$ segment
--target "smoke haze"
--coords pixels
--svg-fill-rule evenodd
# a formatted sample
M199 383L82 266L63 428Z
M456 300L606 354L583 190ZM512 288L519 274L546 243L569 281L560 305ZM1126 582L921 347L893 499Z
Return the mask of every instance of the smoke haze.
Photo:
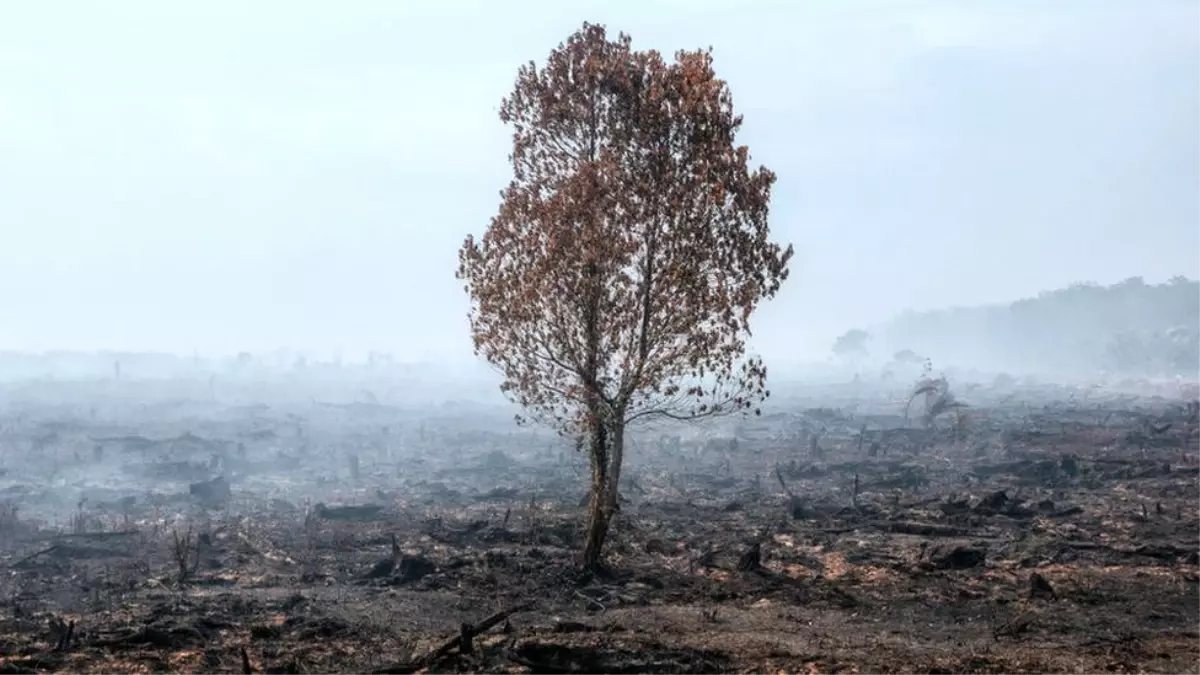
M904 311L1009 302L1084 280L1108 285L1136 275L1157 284L1175 275L1200 276L1200 220L1198 12L1196 2L1028 1L965 4L952 2L591 2L357 2L336 6L313 2L111 3L8 3L0 14L0 350L120 350L226 355L287 349L325 357L383 351L411 361L472 364L464 294L453 276L457 249L467 232L481 232L498 206L497 191L508 181L508 133L495 114L521 63L543 58L585 18L631 34L635 48L675 49L714 46L717 72L730 83L753 157L779 173L772 224L776 238L797 245L792 275L779 298L759 310L755 346L771 364L826 359L834 337L853 327L877 325Z

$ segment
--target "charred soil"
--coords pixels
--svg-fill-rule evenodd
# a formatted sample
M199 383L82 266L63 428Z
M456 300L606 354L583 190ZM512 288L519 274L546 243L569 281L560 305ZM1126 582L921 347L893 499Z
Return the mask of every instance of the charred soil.
M1186 404L1122 400L1092 405L974 406L967 421L932 430L902 419L893 408L801 409L737 423L728 443L646 434L635 441L603 572L583 578L577 573L585 466L572 450L526 433L464 431L450 423L390 423L385 410L343 411L339 427L322 438L311 432L319 423L265 410L240 415L177 415L170 432L29 418L5 425L5 475L0 476L0 673L51 672L796 672L1197 672L1200 668L1197 419ZM60 495L69 488L80 496L64 507Z

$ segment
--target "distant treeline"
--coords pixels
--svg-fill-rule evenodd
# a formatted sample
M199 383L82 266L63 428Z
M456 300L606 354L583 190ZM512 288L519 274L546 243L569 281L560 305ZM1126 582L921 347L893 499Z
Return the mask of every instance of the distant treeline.
M249 380L280 377L299 377L354 380L364 377L389 376L403 378L417 377L438 379L472 377L481 369L472 363L470 368L452 364L397 361L391 355L372 352L366 358L352 361L311 359L283 350L266 354L241 353L224 357L185 356L162 352L74 351L48 351L39 353L0 351L0 380L17 380L42 378L79 379L140 379L207 378L215 374L227 378Z
M1196 377L1200 368L1200 282L1176 276L1164 284L1147 284L1138 276L1110 286L1084 282L1004 305L957 308L935 311L905 313L873 332L870 347L874 357L888 360L892 354L906 349L942 364L976 367L992 371L1014 370L1065 373L1104 372L1115 375Z

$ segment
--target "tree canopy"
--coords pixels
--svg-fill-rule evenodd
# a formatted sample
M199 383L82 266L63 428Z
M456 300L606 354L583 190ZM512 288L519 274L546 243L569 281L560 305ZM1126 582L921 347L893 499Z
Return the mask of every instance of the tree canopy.
M501 105L501 118L514 127L512 162L515 178L504 192L500 210L480 242L469 236L461 251L460 272L474 301L470 318L477 352L505 373L505 391L540 420L560 425L581 421L589 389L609 408L623 408L629 418L658 414L684 417L747 406L761 389L763 369L758 359L742 359L751 313L760 299L772 296L786 277L791 251L768 241L767 211L774 174L764 168L749 170L747 147L733 145L742 118L733 114L728 87L714 75L710 51L678 52L675 63L667 64L656 51L632 52L628 35L607 41L603 26L587 25L552 53L545 68L530 64L520 69L515 90ZM715 386L685 385L709 377Z
M832 349L835 355L843 358L861 356L867 353L867 345L871 337L867 332L860 329L851 329L837 338Z

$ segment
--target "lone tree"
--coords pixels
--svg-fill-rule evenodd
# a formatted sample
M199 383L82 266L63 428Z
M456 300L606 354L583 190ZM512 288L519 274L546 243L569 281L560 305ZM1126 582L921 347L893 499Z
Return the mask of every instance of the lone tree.
M833 346L832 350L834 354L842 358L858 358L866 355L868 351L867 345L870 339L870 335L867 332L860 329L851 329L837 338Z
M475 351L503 373L502 391L526 411L519 421L539 421L587 442L591 473L584 567L596 567L615 507L627 426L654 417L689 420L748 411L768 395L762 360L744 356L750 316L761 299L773 297L786 277L792 251L768 240L768 205L775 174L764 168L750 170L748 148L734 144L742 118L734 113L729 89L713 72L711 50L681 51L670 64L656 51L632 51L628 35L610 41L603 26L585 23L539 67L532 62L519 69L514 90L502 103L499 117L513 128L512 181L502 193L502 205L480 241L469 235L461 249L458 273L472 302L469 316Z

